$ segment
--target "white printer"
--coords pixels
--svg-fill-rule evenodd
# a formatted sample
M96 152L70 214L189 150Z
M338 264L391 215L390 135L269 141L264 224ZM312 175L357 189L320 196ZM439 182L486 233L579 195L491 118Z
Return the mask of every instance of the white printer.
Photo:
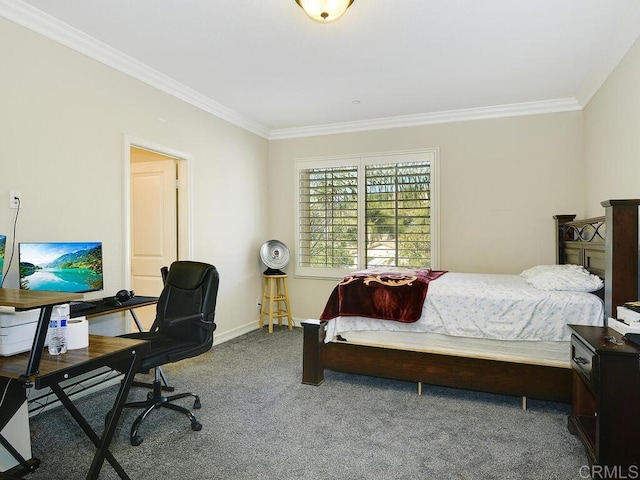
M0 306L0 356L8 356L24 352L31 350L40 313L40 309L36 309L24 311L17 311L12 307Z

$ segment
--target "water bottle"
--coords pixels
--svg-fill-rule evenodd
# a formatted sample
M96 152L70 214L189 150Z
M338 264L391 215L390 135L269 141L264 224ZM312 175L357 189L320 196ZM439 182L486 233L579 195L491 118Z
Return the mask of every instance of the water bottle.
M69 316L69 309L68 305L59 305L53 307L49 325L49 333L50 331L48 350L51 355L57 355L67 353L67 340L66 335L67 323Z

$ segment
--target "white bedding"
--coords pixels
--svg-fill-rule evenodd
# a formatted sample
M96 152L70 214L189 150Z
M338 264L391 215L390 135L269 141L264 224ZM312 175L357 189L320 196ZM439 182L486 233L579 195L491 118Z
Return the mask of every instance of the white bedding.
M326 342L333 341L336 335L352 331L378 331L427 332L451 336L506 341L554 342L571 340L567 324L604 325L604 306L602 300L592 293L540 290L532 286L520 275L479 274L449 272L436 280L430 282L421 317L417 322L407 323L358 317L338 317L329 321L327 327Z

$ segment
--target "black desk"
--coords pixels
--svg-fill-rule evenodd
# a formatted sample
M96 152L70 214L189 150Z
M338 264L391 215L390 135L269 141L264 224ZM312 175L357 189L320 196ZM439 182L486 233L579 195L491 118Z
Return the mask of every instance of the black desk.
M65 354L53 356L46 352L42 354L39 371L34 375L24 376L30 357L29 352L8 357L0 357L0 376L21 382L39 389L50 387L57 397L95 446L97 449L86 479L97 479L105 458L123 480L130 478L108 449L113 437L121 413L141 359L141 355L150 349L148 342L116 337L89 335L89 347L69 351ZM104 366L108 366L125 374L106 423L104 431L101 437L94 431L60 386L60 382ZM40 462L36 459L25 459L14 454L19 462L17 466L3 473L9 475L20 476L36 469Z
M140 331L141 327L133 310L137 308L156 304L158 300L158 297L141 296L134 296L134 297L124 302L116 302L113 297L108 297L101 299L87 302L95 305L95 308L85 310L77 312L71 314L71 318L75 318L84 316L88 319L99 316L113 313L129 311L132 315Z

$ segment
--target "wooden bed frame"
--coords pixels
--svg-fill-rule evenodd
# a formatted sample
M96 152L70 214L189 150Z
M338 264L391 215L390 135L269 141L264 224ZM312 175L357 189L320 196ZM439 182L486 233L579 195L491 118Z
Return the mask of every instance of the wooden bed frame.
M482 391L523 397L523 407L527 397L569 403L572 396L572 382L571 369L559 367L397 349L336 342L325 343L326 322L317 320L302 321L304 333L302 383L316 386L323 382L325 369L401 380ZM606 216L574 222L575 215L556 215L557 245L556 263L570 263L582 265L605 279L605 289L600 294L604 298L606 317L615 316L615 307L627 301L638 300L638 210L640 200L610 200L602 202Z

